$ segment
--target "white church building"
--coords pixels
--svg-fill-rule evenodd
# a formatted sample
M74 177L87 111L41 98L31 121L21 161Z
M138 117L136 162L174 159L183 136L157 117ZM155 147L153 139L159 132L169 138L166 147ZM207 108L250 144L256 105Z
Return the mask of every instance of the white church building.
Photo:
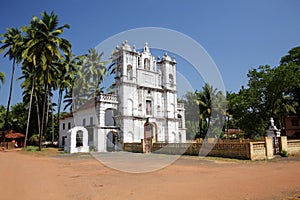
M135 47L129 45L127 41L124 41L121 46L117 46L112 56L116 67L114 72L115 80L113 93L107 94L100 94L70 114L60 120L59 146L64 148L66 152L86 152L92 150L99 152L122 150L122 143L144 142L143 143L147 152L147 146L152 142L177 143L186 142L185 116L184 105L177 102L176 73L176 60L165 53L162 58L159 57L155 58L151 53L147 43L141 51L137 51Z

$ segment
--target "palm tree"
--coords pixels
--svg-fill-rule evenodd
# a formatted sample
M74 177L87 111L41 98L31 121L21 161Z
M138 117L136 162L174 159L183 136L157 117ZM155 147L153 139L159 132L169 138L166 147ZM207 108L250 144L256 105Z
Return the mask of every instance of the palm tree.
M103 53L99 53L96 49L93 48L88 51L88 53L83 61L82 66L83 67L79 70L77 75L80 77L75 82L73 89L73 109L76 109L82 105L88 100L98 94L103 92L103 87L100 87L100 86L104 79L108 74L108 71L105 65L108 62L104 61L101 61L104 55Z
M63 60L61 60L56 64L60 67L59 72L57 76L58 77L57 81L58 91L59 96L58 97L58 104L57 102L58 110L58 116L57 114L58 120L58 124L60 123L60 119L61 105L63 98L63 93L65 90L65 97L67 96L68 92L68 91L72 91L72 88L74 83L76 79L79 75L78 71L81 69L82 62L85 58L86 56L85 55L79 56L75 56L75 55L71 53L65 55Z
M26 148L28 135L30 120L31 112L33 97L35 86L35 74L29 71L25 68L26 64L25 64L26 62L24 61L22 66L22 70L23 76L22 76L17 79L24 79L24 80L21 84L21 88L25 89L24 90L23 95L23 102L26 98L26 95L30 95L29 105L28 109L27 122L25 136L24 148L25 146Z
M50 15L45 12L41 14L42 18L40 19L35 16L33 17L29 27L27 27L26 35L25 40L26 47L22 54L22 57L32 63L36 66L40 67L43 73L42 73L41 77L43 81L44 94L42 108L42 113L40 130L39 139L39 148L41 151L42 137L45 131L45 117L47 108L47 104L49 93L49 87L51 91L51 85L54 79L53 75L57 69L57 65L55 61L63 59L62 51L65 55L70 53L71 44L67 40L60 37L60 36L64 31L65 28L69 28L69 25L66 24L62 26L58 27L58 16L51 12Z
M225 106L226 102L226 99L222 92L217 90L217 88L214 89L214 88L207 83L203 86L202 91L196 91L195 93L197 97L197 102L199 109L200 112L199 117L199 121L200 137L204 137L206 134L209 127L211 123L212 118L214 119L214 123L218 123L221 125L223 121L223 116L225 116L226 112ZM214 116L211 115L214 114Z
M21 59L22 46L19 45L23 41L22 32L16 28L7 28L7 32L5 34L1 34L0 36L4 38L5 39L1 40L1 44L3 44L0 48L0 52L4 52L7 48L6 54L5 52L4 57L8 56L10 61L11 59L13 63L12 66L12 70L10 84L9 96L7 106L7 110L5 120L4 129L7 129L9 116L9 111L12 95L12 91L14 78L15 66L16 64L21 62L22 58ZM5 134L3 134L3 140L5 140Z
M208 127L210 123L211 108L212 100L212 88L207 82L204 87L203 86L202 91L196 91L195 93L197 97L197 102L199 109L200 114L199 115L199 126L200 136L203 137L204 137L207 131Z
M85 84L89 89L89 98L97 93L101 92L100 87L100 85L103 81L105 76L107 76L108 72L106 67L105 66L106 62L101 60L104 55L103 51L102 53L97 53L99 52L95 49L93 48L88 51L89 52L85 60L84 58L83 67L83 74L84 80L86 80Z

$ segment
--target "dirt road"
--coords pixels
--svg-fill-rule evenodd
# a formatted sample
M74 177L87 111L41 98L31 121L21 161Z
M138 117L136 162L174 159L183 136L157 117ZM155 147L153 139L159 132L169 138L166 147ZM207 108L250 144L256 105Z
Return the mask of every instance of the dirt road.
M282 159L274 161L251 162L249 161L227 161L215 159L212 160L186 157L183 157L170 166L155 172L139 174L133 174L116 171L109 168L93 158L83 158L71 156L56 157L27 155L17 152L0 152L0 175L1 179L0 192L0 200L16 200L14 199L32 200L49 199L54 200L58 199L83 200L102 200L106 199L139 200L182 199L186 200L191 199L203 200L226 199L250 200L255 199L300 199L300 160L296 159Z

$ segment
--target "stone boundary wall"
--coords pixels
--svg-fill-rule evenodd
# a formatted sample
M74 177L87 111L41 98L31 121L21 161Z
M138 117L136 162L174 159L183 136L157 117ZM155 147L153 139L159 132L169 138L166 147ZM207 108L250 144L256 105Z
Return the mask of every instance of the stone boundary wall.
M291 154L300 153L300 140L287 140L287 152Z
M266 137L264 141L218 141L216 144L208 142L206 147L208 147L208 156L222 157L242 159L253 160L258 160L271 159L275 157L274 153L273 142L273 137ZM204 143L197 142L195 143L153 143L151 147L152 153L157 153L179 155L184 155L199 156L203 151L205 156L205 147L201 148ZM283 136L278 139L280 144L280 152L284 150L291 154L300 153L300 140L287 140L287 136ZM143 143L135 143L123 143L123 150L130 152L143 153ZM209 145L214 145L210 150Z
M232 158L247 159L251 159L250 152L250 142L246 143L232 142L234 143L226 142L216 143L212 149L208 154L210 156L227 157ZM201 143L152 143L152 152L155 153L169 154L178 155L182 154L187 155L198 156L201 148L203 144ZM143 153L143 148L142 143L135 142L137 143L123 143L123 150L125 151L137 153ZM211 144L208 144L208 148L209 146Z
M250 153L250 143L248 142L241 143L233 142L235 143L227 142L224 142L220 143L216 143L216 144L213 148L208 154L208 156L223 157L232 158L245 159L249 159L251 158Z
M210 145L214 145L209 143L208 143L201 149L203 145L203 143L171 143L167 144L161 143L153 143L153 153L174 154L181 154L188 155L199 156L200 150L205 154L205 149L206 147L210 150L208 153L208 156L223 157L233 158L246 159L250 159L250 147L249 143L242 143L236 142L232 143L228 142L222 142L220 143L216 143L211 150L210 149Z
M250 160L262 160L267 158L266 155L266 145L265 141L261 141L257 142L252 142L248 143L250 144Z
M136 153L143 153L143 147L142 143L135 142L133 143L124 143L123 146L123 150L126 151Z

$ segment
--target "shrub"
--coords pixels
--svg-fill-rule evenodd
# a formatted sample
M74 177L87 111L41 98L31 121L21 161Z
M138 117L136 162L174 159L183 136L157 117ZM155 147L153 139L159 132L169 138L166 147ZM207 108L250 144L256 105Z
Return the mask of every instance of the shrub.
M287 151L286 150L282 150L280 153L281 156L284 157L288 157L289 155Z
M96 147L94 146L90 146L89 149L91 152L95 152L96 151Z
M37 146L28 146L23 149L26 151L36 152L38 149L38 147Z

